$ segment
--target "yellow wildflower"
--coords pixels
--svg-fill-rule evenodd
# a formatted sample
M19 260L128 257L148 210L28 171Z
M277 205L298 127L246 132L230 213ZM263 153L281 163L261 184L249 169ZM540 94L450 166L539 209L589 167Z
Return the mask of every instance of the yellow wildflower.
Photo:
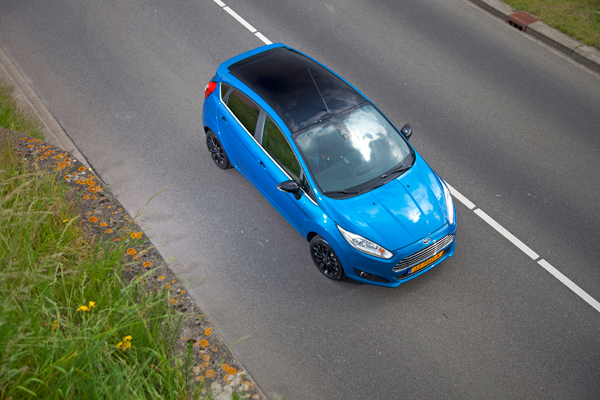
M132 336L128 335L123 338L123 341L118 343L117 345L117 349L121 349L123 352L131 347L131 344Z

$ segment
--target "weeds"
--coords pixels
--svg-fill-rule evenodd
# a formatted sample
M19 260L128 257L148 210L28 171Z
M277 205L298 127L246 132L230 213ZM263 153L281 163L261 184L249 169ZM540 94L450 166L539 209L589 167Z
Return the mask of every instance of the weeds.
M11 130L20 132L43 140L42 130L42 124L37 119L30 115L19 110L18 111L17 105L11 95L12 89L10 86L2 85L0 83L0 126L4 127Z
M212 391L204 389L204 379L194 379L194 354L191 345L182 353L177 349L184 317L171 306L168 290L149 291L147 281L153 271L131 273L131 265L123 260L131 241L116 239L117 243L85 233L74 198L64 180L46 170L39 170L36 163L33 168L15 152L13 144L0 139L0 399L69 399L73 398L166 399L213 399ZM41 138L40 125L29 115L20 113L10 95L11 89L0 85L0 126ZM233 398L240 399L248 396L233 391ZM53 158L62 159L63 153ZM124 270L130 271L125 279Z
M68 398L114 398L179 399L198 398L198 389L191 391L189 383L190 361L176 359L174 349L181 317L168 306L167 294L146 291L141 275L128 285L123 284L120 275L125 244L108 246L100 241L90 243L84 239L74 205L65 200L67 188L46 172L29 170L12 151L10 143L0 143L0 399L37 398L41 399Z

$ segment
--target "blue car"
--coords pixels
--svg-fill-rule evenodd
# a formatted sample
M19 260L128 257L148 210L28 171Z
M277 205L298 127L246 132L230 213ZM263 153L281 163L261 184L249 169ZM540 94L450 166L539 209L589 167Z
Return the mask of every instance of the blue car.
M337 280L347 277L361 282L388 287L395 287L431 269L453 254L455 249L456 219L454 204L447 186L408 142L413 129L407 124L400 130L365 96L341 77L315 60L285 45L273 44L241 54L221 64L205 89L203 120L207 146L213 161L221 169L234 167L245 176L309 243L310 253L315 264L326 277Z

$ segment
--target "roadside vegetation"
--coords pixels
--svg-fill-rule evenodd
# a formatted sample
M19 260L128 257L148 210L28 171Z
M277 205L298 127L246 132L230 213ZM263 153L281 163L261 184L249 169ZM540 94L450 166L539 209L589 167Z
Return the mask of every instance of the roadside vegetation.
M33 117L18 110L17 105L11 95L12 87L4 85L0 83L0 126L10 130L19 132L39 139L43 139L41 127L41 123Z
M128 265L125 258L127 244L110 242L89 236L79 223L77 205L64 182L51 173L33 167L14 151L13 145L6 140L0 140L0 399L84 399L107 398L130 399L211 399L211 394L201 396L202 383L193 385L191 346L182 354L175 351L179 339L182 317L170 305L167 291L148 291L143 281L145 275L137 275L130 284L123 281L121 274ZM0 126L41 138L40 125L30 116L20 113L10 97L10 88L0 85ZM233 399L241 398L234 393Z
M516 9L526 11L545 23L550 26L588 45L600 49L600 0L502 0Z

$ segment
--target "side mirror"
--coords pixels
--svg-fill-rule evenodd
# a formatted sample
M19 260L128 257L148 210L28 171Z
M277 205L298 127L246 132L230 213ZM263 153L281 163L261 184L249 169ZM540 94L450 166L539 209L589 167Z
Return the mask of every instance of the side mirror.
M276 187L281 191L288 193L292 193L297 200L299 200L300 199L302 195L300 191L300 188L296 182L292 180L288 180L280 183Z
M412 128L410 124L406 124L401 128L401 132L406 138L408 141L412 133Z

